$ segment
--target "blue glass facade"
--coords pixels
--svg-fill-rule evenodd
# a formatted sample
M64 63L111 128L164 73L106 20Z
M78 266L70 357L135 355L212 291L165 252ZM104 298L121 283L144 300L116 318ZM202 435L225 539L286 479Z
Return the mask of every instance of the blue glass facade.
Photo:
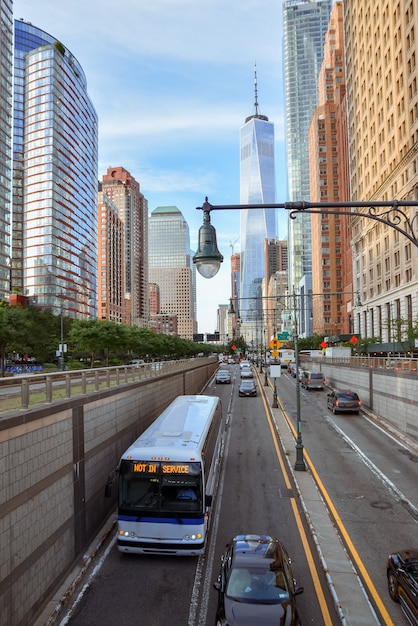
M241 319L241 334L246 335L254 333L251 323L262 320L262 282L265 270L264 249L264 238L274 238L276 234L276 211L272 209L256 209L246 209L241 211L241 232L240 289L239 311ZM240 138L240 204L262 204L275 202L274 126L265 116L257 114L248 118L241 129Z
M308 132L313 113L318 102L318 76L322 65L324 44L332 6L332 0L321 0L307 2L303 0L285 0L283 4L283 24L284 30L283 47L285 95L286 125L286 139L288 191L290 201L310 201ZM289 288L298 290L303 275L312 271L311 215L300 215L295 219L289 219Z
M13 56L13 33L12 0L1 0L0 5L0 22L1 26L0 49L0 79L1 83L0 98L0 300L6 300L9 294L10 286L10 257L11 253L10 246L11 196L11 180L12 176L11 159L12 113L12 78Z
M15 63L13 164L13 221L12 234L13 288L17 289L35 305L50 309L56 313L63 311L66 316L86 319L97 316L97 170L98 136L97 114L87 94L87 84L83 70L71 53L55 38L30 24L15 20Z

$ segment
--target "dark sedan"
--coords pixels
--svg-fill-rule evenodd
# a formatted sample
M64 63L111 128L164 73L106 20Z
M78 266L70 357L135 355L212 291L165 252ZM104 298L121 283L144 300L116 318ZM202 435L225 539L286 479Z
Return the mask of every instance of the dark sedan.
M230 384L231 382L231 375L229 371L227 370L221 369L217 371L215 378L215 383L218 384L223 384L221 383Z
M244 380L240 382L239 391L239 396L243 397L245 396L249 397L257 395L257 391L256 386L253 380Z
M358 414L361 406L361 402L357 393L348 390L344 391L340 391L334 390L327 394L327 407L335 414L338 412L349 412Z
M291 561L283 544L279 540L267 535L237 535L227 546L226 551L221 558L221 570L214 587L218 592L218 606L216 618L216 626L268 626L283 624L290 626L299 626L300 622L294 597L303 592L303 587L296 587L290 565Z
M409 622L413 626L418 626L418 549L409 549L390 554L387 561L387 572L388 590L391 597L395 602L400 602L403 611Z

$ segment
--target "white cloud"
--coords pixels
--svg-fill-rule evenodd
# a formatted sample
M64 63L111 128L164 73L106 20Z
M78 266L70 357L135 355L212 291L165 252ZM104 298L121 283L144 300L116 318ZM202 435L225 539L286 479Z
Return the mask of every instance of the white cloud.
M189 223L192 249L196 247L198 229L202 222L202 213L195 208L201 206L207 194L212 204L234 204L239 202L239 128L254 110L254 63L257 63L259 110L275 123L278 201L285 201L285 184L284 155L284 123L281 100L281 3L276 0L196 0L125 0L119 3L114 0L72 0L68 2L53 0L14 0L14 13L17 20L21 17L60 40L80 62L86 75L88 91L99 117L99 178L109 167L124 166L139 182L151 210L160 205L177 205ZM211 280L198 278L199 332L214 332L218 304L229 302L230 293L230 244L239 237L239 210L212 213L212 222L217 231L218 246L225 258L219 274Z

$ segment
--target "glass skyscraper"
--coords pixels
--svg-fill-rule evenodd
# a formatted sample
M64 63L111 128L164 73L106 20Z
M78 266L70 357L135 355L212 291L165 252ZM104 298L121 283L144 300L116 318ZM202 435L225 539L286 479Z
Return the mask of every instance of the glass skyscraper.
M318 102L318 76L322 65L324 44L332 6L332 0L283 0L283 23L284 31L283 48L286 121L286 137L288 192L290 201L310 201L308 132L313 113ZM296 219L289 219L289 289L298 291L302 277L312 271L311 219L309 214L299 214Z
M264 242L266 238L274 238L276 234L276 215L274 209L262 209L263 203L275 203L275 175L274 126L265 115L261 115L258 110L257 83L255 80L255 113L247 118L240 131L240 204L259 204L260 208L241 210L241 216L240 295L238 304L241 321L240 332L248 341L256 337L257 331L261 332L261 325L263 306L261 296L265 268L264 253Z
M193 254L190 248L190 238L189 227L180 210L174 206L162 206L153 210L150 216L148 241L149 245L149 282L158 285L160 298L160 314L177 315L177 325L178 335L186 339L193 340L193 336L197 331L196 284L196 268L192 261Z
M68 49L58 40L31 24L19 20L15 22L15 68L13 154L12 289L29 298L32 304L81 319L95 318L97 314L97 168L98 139L97 114L88 96L86 79L81 66Z
M0 5L1 35L0 40L0 78L1 82L0 99L0 300L6 300L10 291L10 242L11 200L11 182L12 176L11 155L12 117L12 78L13 56L13 33L12 0L1 0Z

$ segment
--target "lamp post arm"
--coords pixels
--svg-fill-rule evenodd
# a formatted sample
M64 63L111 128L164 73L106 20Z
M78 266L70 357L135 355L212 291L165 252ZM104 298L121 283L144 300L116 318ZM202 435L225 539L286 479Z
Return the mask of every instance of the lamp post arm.
M295 219L299 213L345 215L353 217L364 217L384 224L393 228L418 247L418 201L408 200L371 201L337 202L314 202L300 201L280 203L222 205L211 205L206 197L202 207L195 207L206 215L213 210L237 210L284 209L288 211L290 219ZM416 207L415 213L411 217L401 208ZM366 212L353 212L353 209L366 209Z

